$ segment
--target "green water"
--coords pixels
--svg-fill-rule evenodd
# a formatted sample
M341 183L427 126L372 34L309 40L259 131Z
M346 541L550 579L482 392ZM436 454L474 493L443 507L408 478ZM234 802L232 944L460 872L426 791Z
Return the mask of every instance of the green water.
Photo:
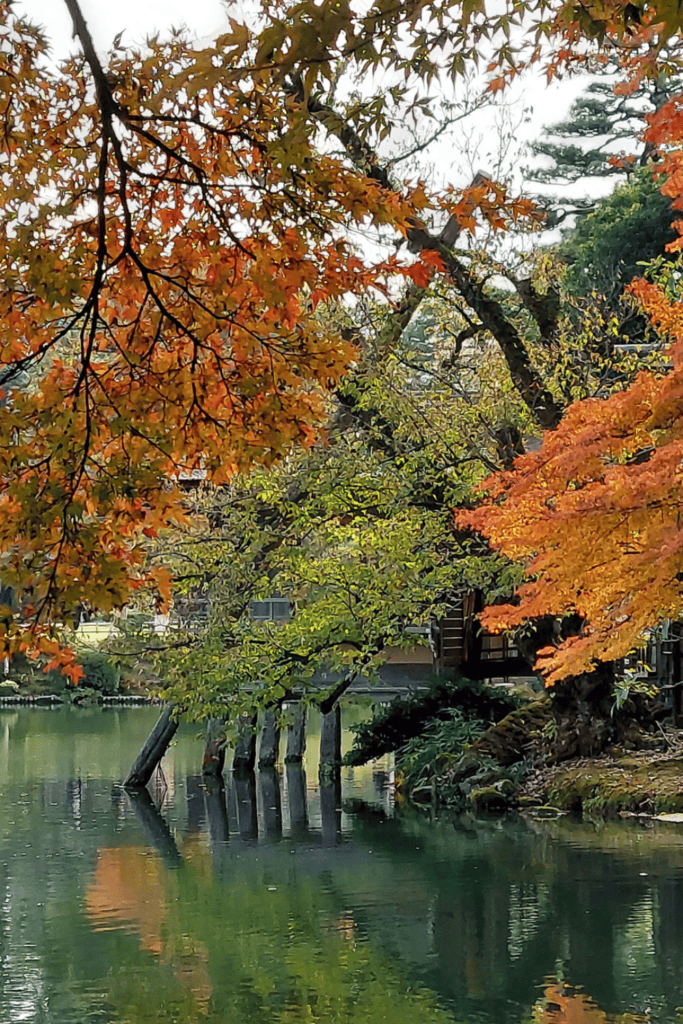
M197 776L202 750L194 729L182 730L149 801L131 800L117 787L157 715L153 709L22 711L0 711L0 1024L28 1021L75 1024L166 1022L220 1024L444 1024L448 1022L568 1024L683 1020L675 1011L683 1002L683 832L680 827L630 821L595 827L583 824L463 819L433 822L394 809L387 762L343 774L341 791L315 786L314 739L306 769L270 772L207 792Z

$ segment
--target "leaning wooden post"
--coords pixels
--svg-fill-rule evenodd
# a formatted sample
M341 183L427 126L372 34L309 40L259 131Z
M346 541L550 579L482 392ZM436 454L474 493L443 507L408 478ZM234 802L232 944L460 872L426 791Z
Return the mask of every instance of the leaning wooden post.
M303 759L306 743L306 707L299 703L293 719L288 727L287 736L287 744L285 760L285 764L300 764Z
M206 742L202 766L202 776L221 777L224 768L226 735L224 719L210 717L207 721L206 734Z
M320 753L319 774L329 774L331 769L338 768L341 764L341 711L340 706L337 702L333 708L322 716L320 743Z
M280 726L274 710L265 709L261 732L258 763L259 769L274 767L278 761L280 741Z
M175 704L167 704L155 726L145 743L124 783L124 789L140 789L146 786L157 766L163 757L178 728L179 723L178 717L173 714L176 709Z
M237 734L232 767L234 772L241 773L254 770L256 755L256 738L257 716L245 715L240 717L237 723Z

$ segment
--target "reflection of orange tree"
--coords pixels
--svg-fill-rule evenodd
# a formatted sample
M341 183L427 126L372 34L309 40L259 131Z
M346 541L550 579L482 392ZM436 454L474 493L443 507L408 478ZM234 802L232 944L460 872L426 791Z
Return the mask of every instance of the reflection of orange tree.
M211 995L211 986L206 969L207 950L173 930L164 927L168 904L170 878L159 858L146 847L118 847L99 850L96 868L85 894L85 907L88 918L95 931L108 930L126 925L139 934L141 948L158 955L162 961L171 965L178 981L188 989L199 1003L206 1003Z
M375 949L370 941L359 941L352 913L337 909L317 879L306 875L273 882L270 870L255 862L243 872L218 879L212 874L210 852L200 843L183 844L184 862L177 871L168 871L154 853L141 848L103 849L85 899L86 911L94 929L127 925L140 935L141 947L157 955L140 958L132 970L112 974L105 1000L116 1008L116 1024L148 1024L171 1021L175 1024L298 1024L308 1020L333 1024L454 1024L431 991L406 978L400 964Z
M623 1014L609 1014L602 1010L594 1000L584 992L562 983L549 984L545 990L543 999L534 1007L533 1020L538 1024L647 1024L650 1016L627 1013Z

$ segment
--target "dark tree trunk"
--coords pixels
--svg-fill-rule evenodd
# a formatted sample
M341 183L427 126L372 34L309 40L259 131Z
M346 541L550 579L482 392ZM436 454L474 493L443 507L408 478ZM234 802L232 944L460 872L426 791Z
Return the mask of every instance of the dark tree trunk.
M223 772L225 757L225 749L226 737L224 720L219 718L212 718L207 721L206 736L206 742L202 766L202 772L203 776L221 777Z
M617 740L617 720L613 714L615 676L613 666L606 665L589 674L570 678L554 684L551 695L555 733L553 741L553 754L559 761L575 757L595 757Z
M652 739L647 733L654 719L652 701L644 694L630 694L621 706L617 706L615 687L616 679L614 663L606 663L599 666L591 673L569 678L556 683L551 690L551 699L555 733L552 745L553 756L559 761L577 757L596 757L615 747L634 749L652 746Z
M175 705L167 704L139 754L124 784L124 788L133 790L142 788L146 786L165 753L178 728L178 718L174 716Z
M553 757L559 761L577 757L596 757L616 746L632 749L652 745L645 732L653 722L653 703L643 694L631 694L619 708L616 701L616 686L619 663L606 662L597 666L593 672L571 677L554 684L549 690L553 720L552 725L554 735L550 746ZM577 635L583 627L583 620L576 615L566 617L562 620L549 616L535 620L532 626L515 637L516 646L529 665L533 665L541 648L555 644L568 637Z

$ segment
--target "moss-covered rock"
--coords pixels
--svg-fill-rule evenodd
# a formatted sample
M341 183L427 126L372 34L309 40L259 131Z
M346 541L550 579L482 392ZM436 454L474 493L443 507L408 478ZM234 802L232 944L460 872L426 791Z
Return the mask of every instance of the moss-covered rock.
M489 811L503 811L509 808L516 790L514 783L509 778L503 777L491 785L473 789L469 795L469 801L474 812Z
M625 812L652 814L683 811L683 755L648 755L650 756L596 759L572 766L558 767L548 778L544 786L546 802L554 807L591 816L596 815L613 816Z
M486 731L483 735L472 744L469 752L471 756L491 759L504 766L509 766L539 751L543 745L544 735L552 720L552 711L549 699L544 697L526 706L513 711Z

